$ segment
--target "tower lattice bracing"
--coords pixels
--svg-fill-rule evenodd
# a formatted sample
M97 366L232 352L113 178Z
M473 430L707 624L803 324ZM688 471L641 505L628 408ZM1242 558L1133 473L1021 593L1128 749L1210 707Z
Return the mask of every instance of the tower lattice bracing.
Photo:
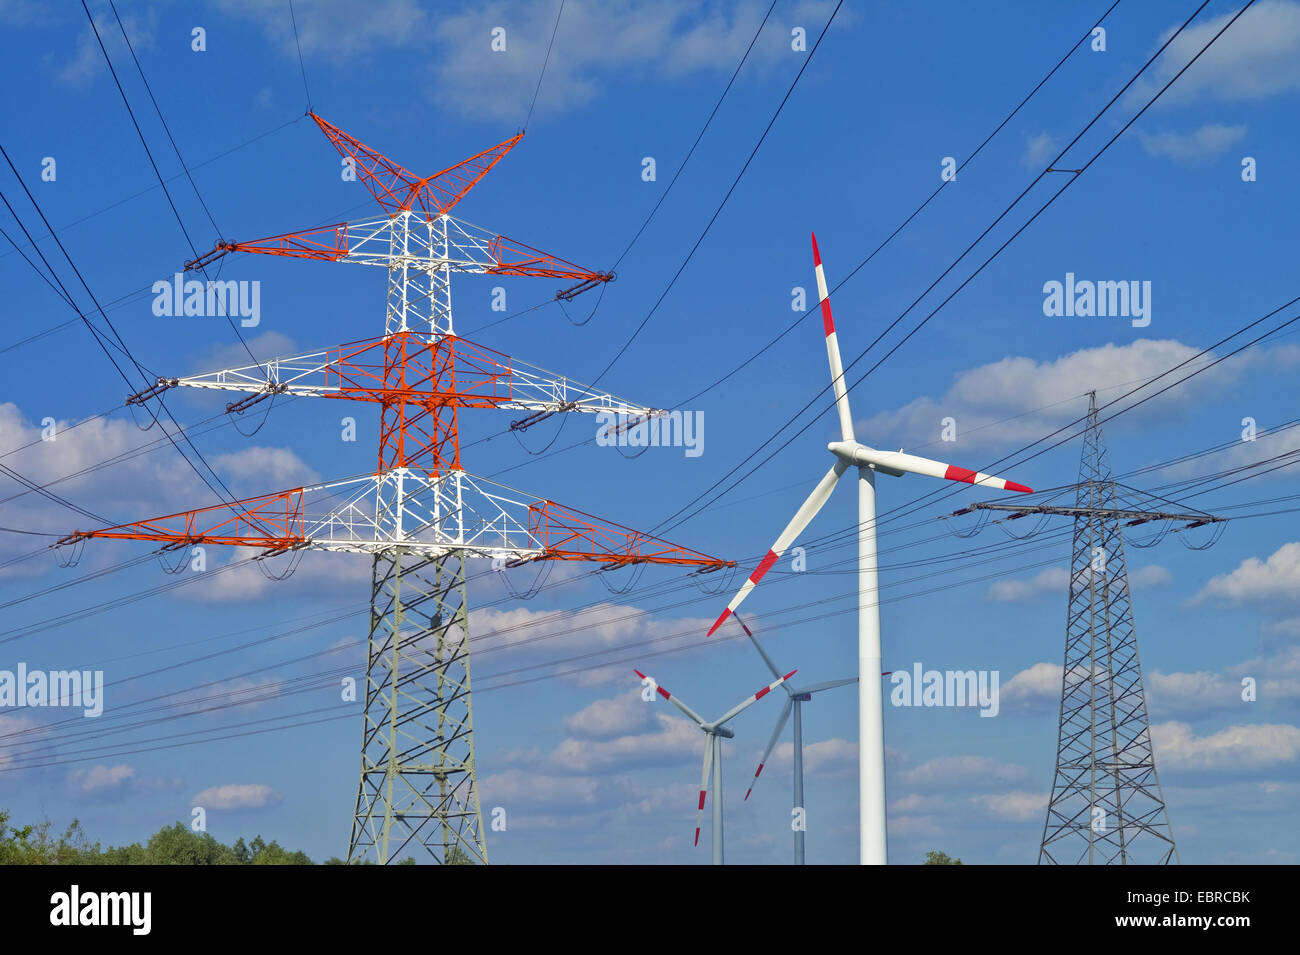
M259 558L305 549L366 555L372 562L372 605L367 654L361 764L347 858L386 864L414 856L445 864L488 862L477 783L471 697L466 562L485 557L508 567L539 560L585 561L607 569L642 563L689 567L705 574L733 564L469 474L461 467L458 414L462 407L526 412L511 428L520 429L559 413L607 413L643 420L659 413L457 337L452 320L451 273L556 278L571 284L555 298L568 299L613 278L459 220L448 213L519 140L522 133L429 177L416 176L313 113L312 118L383 209L385 215L243 242L223 242L185 267L189 272L234 251L383 267L388 272L384 335L321 351L183 378L165 378L127 401L144 403L172 386L243 392L226 410L234 414L281 394L379 405L379 438L375 472L106 528L71 533L58 544L77 547L87 538L150 540L169 550L200 543L262 548Z
M1137 643L1116 491L1092 396L1076 497L1071 570L1056 766L1039 855L1039 864L1169 864L1179 860L1156 769Z
M381 864L402 856L412 843L425 848L439 863L488 863L475 766L468 635L469 631L464 551L458 549L430 557L398 546L374 554L372 570L372 591L360 768L355 815L349 845L348 860L373 859ZM453 334L449 248L445 216L421 220L406 209L392 220L386 328L388 338L413 331L430 345ZM439 460L448 448L458 450L457 407L444 405L424 410L425 425L419 422L420 410L402 400L381 406L379 480L376 490L376 516L399 539L405 531L407 497L427 490L424 473L407 468L409 450L401 444L409 428L419 427L425 439L419 446ZM411 388L403 355L390 354L385 362L385 383L396 392ZM459 453L437 472L460 493Z
M487 863L475 767L464 560L458 555L432 558L395 549L374 556L371 624L369 637L360 779L349 851L350 858L375 857L382 862L403 855L412 843L425 846L440 862Z

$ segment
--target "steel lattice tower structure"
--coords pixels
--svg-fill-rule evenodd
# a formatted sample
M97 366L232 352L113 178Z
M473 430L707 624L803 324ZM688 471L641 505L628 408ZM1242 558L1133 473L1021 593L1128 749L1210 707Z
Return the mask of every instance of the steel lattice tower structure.
M380 406L379 454L375 473L107 528L72 533L58 543L69 546L91 537L155 541L168 551L199 543L262 547L262 557L306 548L371 556L372 578L361 762L348 858L389 864L415 844L438 862L487 863L476 775L470 679L466 559L476 557L505 561L508 567L539 559L599 562L605 569L637 563L695 566L703 573L735 565L471 475L461 465L457 412L462 408L491 408L529 412L513 429L565 412L614 413L642 421L660 413L520 362L456 336L452 319L451 273L561 278L575 284L555 296L565 300L612 278L457 219L448 213L522 137L521 133L432 176L418 177L312 112L312 118L385 211L381 217L314 228L246 242L219 242L212 251L186 265L187 273L233 251L379 266L388 270L385 334L328 350L185 378L165 378L127 402L141 403L174 386L248 392L226 408L232 414L279 394L375 403ZM330 509L312 513L319 500Z
M1177 850L1157 774L1146 705L1120 520L1106 513L1116 507L1116 490L1092 394L1075 505L1086 512L1075 515L1056 765L1039 854L1039 864L1076 863L1098 864L1177 863Z
M954 513L1004 510L1012 521L1031 515L1072 516L1074 525L1056 764L1038 859L1039 864L1168 864L1180 861L1155 765L1126 564L1123 528L1162 521L1163 529L1143 547L1160 542L1176 522L1180 531L1215 523L1217 531L1208 543L1190 548L1203 550L1217 540L1226 519L1205 513L1166 510L1159 506L1172 503L1122 485L1112 478L1094 391L1091 395L1074 506L978 503Z

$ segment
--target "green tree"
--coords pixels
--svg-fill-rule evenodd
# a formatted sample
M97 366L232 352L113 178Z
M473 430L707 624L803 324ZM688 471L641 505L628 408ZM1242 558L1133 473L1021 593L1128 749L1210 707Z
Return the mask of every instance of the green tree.
M242 837L229 847L207 833L196 833L180 822L160 829L143 846L138 843L104 849L88 841L79 821L75 820L59 835L49 819L21 827L10 827L10 812L0 809L0 865L293 865L313 865L312 860L302 851L289 851L274 841L267 843L259 833L249 844ZM326 864L343 864L341 859L329 859Z
M162 828L150 838L145 850L144 864L161 865L233 865L239 862L235 850L219 842L208 833L194 832L181 822L176 822L171 826Z
M927 852L923 865L961 865L963 864L960 858L954 859L942 851L932 850Z
M450 847L443 863L447 865L474 865L473 861L465 851L461 845L458 843Z
M81 864L99 852L99 845L88 843L79 821L74 820L62 834L56 836L52 821L47 818L38 823L16 828L9 827L10 813L0 810L0 864L29 865Z

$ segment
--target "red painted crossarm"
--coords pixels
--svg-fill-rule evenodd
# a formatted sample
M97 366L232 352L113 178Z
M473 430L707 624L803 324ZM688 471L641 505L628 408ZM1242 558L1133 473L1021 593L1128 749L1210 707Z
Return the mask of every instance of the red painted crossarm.
M735 562L713 557L616 524L605 522L583 512L544 500L531 505L529 513L529 531L545 547L545 559L554 559L623 564L647 563L721 568L735 566Z
M489 252L497 264L487 270L489 274L561 278L585 284L589 283L598 284L613 280L613 273L593 271L522 243L498 235L490 244ZM577 294L573 289L568 291Z
M295 257L325 261L338 261L349 254L348 224L345 222L243 242L219 242L210 252L185 264L185 272L202 268L229 252L243 252Z
M140 540L171 544L200 544L204 543L282 549L306 542L303 526L302 487L253 498L90 531L77 531L58 542L64 544L90 538Z

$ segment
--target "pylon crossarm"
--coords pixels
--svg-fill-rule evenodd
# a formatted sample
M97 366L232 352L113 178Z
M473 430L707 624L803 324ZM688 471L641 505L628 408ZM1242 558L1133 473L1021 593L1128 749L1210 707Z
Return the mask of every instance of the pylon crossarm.
M977 510L1012 512L1014 520L1024 516L1043 514L1077 517L1095 516L1105 519L1125 520L1131 525L1159 520L1195 522L1199 525L1226 521L1230 518L1211 515L1204 512L1184 513L1101 507L1041 505L1040 506L1008 505L979 502L955 512L953 516L959 516Z
M445 226L445 243L441 228L434 228L434 221L410 212L399 212L391 217L343 222L245 241L219 241L211 251L185 264L185 272L200 269L232 251L391 267L399 265L428 271L443 270L462 273L557 278L577 284L556 293L556 298L568 300L593 287L613 280L613 273L593 270L470 223L446 215L435 220Z
M721 560L619 525L605 522L579 511L548 501L538 501L529 508L529 533L544 543L546 558L600 562L611 565L642 563L686 565L720 568L735 566L734 562Z
M438 472L416 468L397 468L375 474L359 476L96 530L75 532L58 541L64 545L90 538L142 540L171 544L211 544L258 547L276 551L299 547L336 552L374 554L398 548L432 557L459 551L466 556L513 561L572 560L602 563L609 567L643 563L720 569L734 564L592 516L456 470Z
M614 279L613 273L595 271L454 217L447 216L447 238L452 269L459 272L501 275L559 278L582 284L588 288ZM571 298L575 290L557 293L557 297Z
M399 211L416 209L431 215L444 214L456 205L523 136L522 132L452 166L426 177L421 178L312 112L312 118L345 160L350 159L357 179L362 182L384 209L392 215Z
M429 407L448 406L550 413L565 411L614 413L632 417L649 417L655 410L633 403L463 339L448 335L435 338L407 331L295 356L276 358L259 365L251 365L192 376L160 380L161 386L197 388L259 394L286 394L373 402L388 405L403 403ZM234 403L227 410L242 410L242 403Z
M245 241L219 241L212 250L185 264L184 270L188 272L203 268L230 252L238 252L295 257L323 261L342 261L375 265L388 265L392 259L390 237L394 222L390 217L336 223Z
M61 545L92 538L156 541L165 544L219 544L249 546L281 550L306 543L303 525L303 487L258 497L90 531L76 531L57 541Z

